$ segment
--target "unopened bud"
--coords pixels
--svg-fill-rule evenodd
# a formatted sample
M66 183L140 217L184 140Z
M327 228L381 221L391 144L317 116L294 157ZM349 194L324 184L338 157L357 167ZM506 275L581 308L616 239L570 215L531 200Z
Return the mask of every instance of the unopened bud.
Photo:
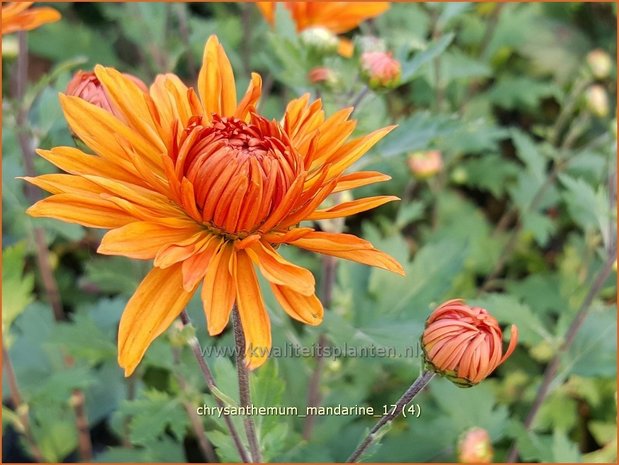
M612 61L610 55L603 50L597 49L592 51L587 54L586 60L593 75L596 79L605 79L609 77L612 67Z
M113 104L107 93L94 72L86 71L78 71L73 77L69 83L66 90L66 94L70 96L76 96L117 116L120 116L119 112L115 109ZM147 92L148 90L146 86L141 80L134 76L125 73L124 76L128 78L136 84L142 91Z
M399 61L393 58L390 52L375 51L377 52L364 52L361 56L361 71L370 88L375 89L395 87L400 81L401 75L401 65Z
M609 102L606 90L600 85L592 85L586 90L585 97L587 107L592 114L598 117L602 118L608 115L609 111Z
M426 179L435 175L441 171L443 167L443 162L441 152L434 149L433 151L417 152L411 154L408 159L409 167L414 176L420 179Z
M327 87L333 87L337 85L340 81L339 77L336 72L329 68L323 67L316 67L311 70L308 74L309 81L313 84L323 85Z
M329 30L323 27L315 26L303 30L300 35L301 42L306 46L320 53L327 54L337 52L339 43L337 36Z
M2 57L6 59L13 58L17 58L19 50L18 39L15 35L5 35L2 39Z
M493 450L489 435L486 430L478 427L474 427L465 432L460 438L458 442L458 461L461 463L491 463L493 458Z

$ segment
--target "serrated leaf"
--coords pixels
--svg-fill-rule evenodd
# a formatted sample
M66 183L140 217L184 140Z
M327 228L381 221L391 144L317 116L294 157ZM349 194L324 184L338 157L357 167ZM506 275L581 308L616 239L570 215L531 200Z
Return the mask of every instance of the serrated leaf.
M25 242L20 242L4 249L2 259L2 287L4 291L2 294L2 327L3 335L7 336L13 322L26 308L31 303L33 299L32 293L34 285L34 275L30 272L24 273L26 250Z
M143 397L135 400L125 402L119 410L119 415L131 415L129 424L130 434L130 439L133 444L150 445L157 442L160 437L169 429L177 440L182 440L188 425L188 418L180 399L171 397L166 393L154 390L144 391Z

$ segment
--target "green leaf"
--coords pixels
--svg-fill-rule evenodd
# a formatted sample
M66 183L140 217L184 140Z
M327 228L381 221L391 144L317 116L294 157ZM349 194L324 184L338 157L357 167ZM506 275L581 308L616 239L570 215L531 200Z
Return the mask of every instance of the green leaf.
M608 197L606 190L603 186L598 186L597 191L588 183L582 179L575 179L565 174L558 175L561 183L566 190L563 193L563 198L566 204L571 217L584 229L592 229L601 231L604 235L608 244L607 236L610 217L610 208L608 202Z
M165 434L168 429L178 441L182 439L188 426L188 418L180 399L172 397L168 394L157 390L149 390L144 392L142 397L132 401L127 401L121 406L117 414L131 417L129 424L131 443L141 445L150 446L157 442L161 436Z
M32 292L34 285L34 276L31 272L24 273L26 250L25 242L20 242L4 249L2 259L2 287L6 291L2 293L2 329L4 337L8 336L12 323L25 309L33 300Z
M423 66L431 61L440 55L446 50L453 40L455 36L453 33L448 33L431 43L422 51L415 53L412 59L404 61L402 63L401 83L403 84L412 80Z
M488 191L496 198L501 198L506 191L508 185L515 177L519 171L518 166L512 162L504 159L497 155L490 154L482 157L468 159L458 165L465 170L467 174L466 184L484 191Z
M499 78L488 94L490 101L499 107L510 110L517 109L531 110L538 106L541 99L551 96L555 96L559 100L559 89L554 83L548 82L543 82L526 76L518 75L508 75Z
M583 323L568 353L563 361L564 370L570 373L590 377L599 376L616 377L617 339L617 325L616 312L613 308L604 310L592 310Z

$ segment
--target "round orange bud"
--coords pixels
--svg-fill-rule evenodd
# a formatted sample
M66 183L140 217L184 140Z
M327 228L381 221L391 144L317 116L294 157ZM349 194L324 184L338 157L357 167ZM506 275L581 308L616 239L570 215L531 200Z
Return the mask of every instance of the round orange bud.
M417 177L421 179L426 179L433 176L442 170L443 166L443 162L441 152L436 150L431 151L413 153L409 156L408 161L409 167L412 173Z
M496 319L483 308L467 306L462 299L455 299L446 302L433 311L427 320L421 341L427 368L445 377L460 387L469 387L479 383L487 377L512 354L516 346L518 335L517 326L511 325L511 338L507 351L503 355L502 342L502 332Z
M458 461L461 463L491 463L493 458L493 450L490 438L486 430L478 427L474 427L465 432L460 438L458 442Z
M395 86L399 83L401 75L401 66L398 60L394 59L390 52L376 51L368 51L361 54L361 71L370 88L374 89L383 88L390 88Z
M67 95L79 97L88 102L118 116L117 112L111 102L105 90L96 76L94 72L88 71L78 71L73 77L69 83L66 90ZM130 79L138 85L144 92L148 92L146 85L138 78L124 72L124 76Z

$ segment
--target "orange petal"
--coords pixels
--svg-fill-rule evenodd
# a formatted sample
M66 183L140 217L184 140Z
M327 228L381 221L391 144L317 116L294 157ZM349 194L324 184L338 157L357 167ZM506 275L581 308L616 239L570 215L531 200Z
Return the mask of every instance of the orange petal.
M53 8L45 7L26 9L35 2L11 2L8 6L2 5L2 34L7 34L21 30L28 31L36 28L44 24L50 23L58 21L61 17L60 13Z
M211 35L206 43L203 56L203 62L198 79L198 90L206 113L209 114L215 113L223 116L233 116L237 108L236 97L236 90L234 76L232 68L223 48L219 42L217 36Z
M196 253L195 253L183 261L182 269L183 273L183 287L187 290L193 289L204 276L211 259L217 249L219 241L217 237L213 235L209 235L207 239L197 243L195 247Z
M338 44L338 54L346 58L349 58L353 56L354 52L354 44L351 40L344 38L340 38Z
M344 234L321 232L311 232L299 239L289 242L292 245L308 250L320 253L350 260L391 271L401 275L405 275L403 268L397 261L390 256L374 248L369 242L349 234Z
M391 176L374 171L360 171L344 175L339 178L335 188L334 187L333 193L349 190L368 185L379 182L387 181L391 179Z
M125 369L125 376L130 376L142 359L144 354L154 339L164 332L187 305L195 290L187 293L182 286L181 265L175 265L167 269L154 268L149 272L127 304L120 321L118 336L118 364Z
M67 173L83 175L94 175L118 180L140 185L144 186L144 180L138 175L136 170L131 164L125 160L117 160L115 163L108 159L104 159L98 156L87 154L78 149L71 147L57 147L50 150L37 149L37 154Z
M271 346L271 338L270 321L263 300L251 259L243 249L233 255L233 266L238 308L244 332L246 349L245 362L248 368L253 369L257 368L267 360Z
M233 246L226 244L214 255L210 261L204 278L201 296L209 334L214 335L220 334L228 323L230 314L234 303L236 292L234 280L229 271L233 252Z
M250 112L257 104L262 92L262 80L260 75L256 73L251 73L251 80L245 95L239 104L234 116L242 120L247 120Z
M264 17L267 22L273 25L275 17L274 18L276 3L274 2L255 2L256 5Z
M349 202L345 202L324 210L317 210L306 218L308 220L314 220L338 218L352 215L375 208L392 201L401 200L395 196L374 196L376 197L371 197L359 199Z
M76 223L85 226L97 228L115 228L123 226L131 222L136 221L136 218L107 200L97 197L86 197L80 194L57 194L44 199L31 206L26 212L33 217L44 217L56 219L71 223Z
M270 284L276 298L285 311L293 318L306 324L315 326L321 323L323 318L324 312L323 307L320 301L313 292L311 295L303 295L285 286L280 286L276 284Z
M203 229L195 222L175 220L156 222L140 221L134 222L120 228L112 230L105 234L97 251L101 254L112 255L120 255L132 258L143 259L153 259L159 250L165 247L188 238Z
M253 262L257 264L263 276L273 283L286 286L297 292L307 296L313 294L315 289L315 280L311 272L306 269L293 264L284 259L272 246L267 243L259 241L252 243L246 250Z

